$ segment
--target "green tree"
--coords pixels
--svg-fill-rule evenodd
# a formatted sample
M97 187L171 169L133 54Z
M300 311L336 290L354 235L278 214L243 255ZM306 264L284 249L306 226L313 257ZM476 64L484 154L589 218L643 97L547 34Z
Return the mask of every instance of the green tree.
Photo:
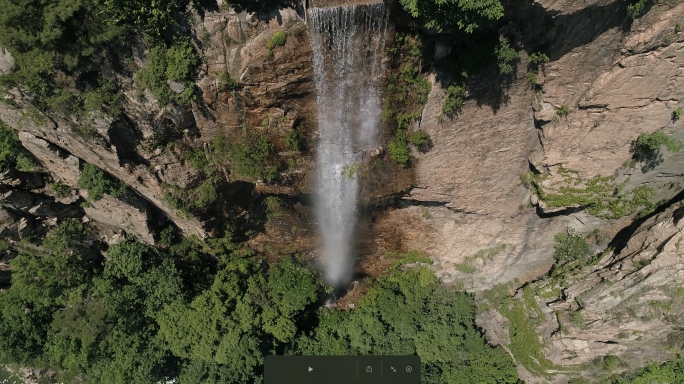
M189 41L185 39L177 39L168 49L163 45L157 45L151 48L145 66L138 71L135 76L136 82L152 92L163 106L173 100L182 105L190 101L194 95L194 79L196 68L200 61L198 56ZM167 80L183 84L185 88L180 94L175 94L168 85Z
M154 0L103 0L100 5L106 16L108 22L119 25L130 26L141 29L150 36L159 37L171 27L177 24L178 15L183 12L188 3L188 0L168 0L164 1Z
M500 18L503 16L503 6L499 0L400 0L401 7L412 16L422 21L427 28L435 29L439 32L446 31L455 27L468 33L471 33L480 27Z
M274 158L275 154L275 148L270 142L267 136L260 136L256 137L249 137L232 145L229 150L228 155L230 162L230 169L238 174L245 176L262 179L269 182L275 179L278 173Z
M312 337L300 337L297 352L307 354L384 354L392 355L415 354L421 355L423 378L422 383L514 383L518 381L514 363L502 349L489 346L474 322L475 306L472 297L462 292L457 292L438 283L437 278L426 268L412 268L396 272L379 280L354 311L322 310L320 323Z
M282 260L269 271L266 287L269 304L263 309L263 329L274 336L279 342L290 342L301 329L303 321L302 317L309 311L321 295L324 289L319 275L315 274L311 269L305 267L291 257Z
M230 380L226 383L247 383L253 381L257 374L257 370L263 363L263 353L260 340L263 336L260 326L260 317L253 297L259 297L265 283L257 272L258 265L245 260L235 260L218 272L211 288L189 302L179 299L166 306L161 313L158 320L161 334L170 349L176 356L187 359L201 361L211 364L221 364L226 371L230 373Z
M30 172L39 169L37 162L34 158L28 151L24 149L15 131L0 120L0 171L12 167L13 167L20 171Z
M114 197L121 197L125 194L126 188L125 184L109 175L95 166L91 164L86 163L83 168L81 175L78 181L78 187L88 190L88 199L92 201L96 201L101 199L105 193L109 194Z
M554 257L558 263L563 263L575 260L583 257L587 255L589 251L589 245L583 236L570 232L567 233L560 233L554 236L555 243L554 248L555 250Z
M83 256L79 250L86 248L89 243L89 232L78 221L69 220L53 228L43 242L43 249L37 249L36 252L22 251L11 263L13 269L12 284L8 290L0 293L0 332L4 335L0 339L0 361L17 362L25 364L33 364L41 358L48 335L53 312L65 304L71 296L78 293L81 286L89 281L96 272L95 266L84 262Z
M15 71L1 79L4 84L21 86L35 97L34 104L43 110L52 109L64 113L72 113L78 109L80 93L72 86L67 86L57 81L54 75L57 69L71 75L74 71L87 72L96 70L106 55L106 47L115 42L118 37L122 36L123 29L114 25L105 23L95 0L58 0L49 2L34 0L0 0L0 44L11 52L16 62Z

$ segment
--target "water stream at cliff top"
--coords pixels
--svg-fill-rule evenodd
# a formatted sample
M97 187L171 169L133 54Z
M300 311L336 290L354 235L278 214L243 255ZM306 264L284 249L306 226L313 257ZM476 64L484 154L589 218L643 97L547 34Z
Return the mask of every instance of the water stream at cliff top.
M312 8L307 10L313 56L317 103L319 139L316 162L316 186L315 209L323 244L323 260L326 279L331 284L341 288L351 281L354 263L355 235L357 217L358 179L347 170L365 159L365 154L376 147L382 112L381 99L381 79L383 72L383 56L387 30L387 11L383 2L364 5L351 5L338 7Z

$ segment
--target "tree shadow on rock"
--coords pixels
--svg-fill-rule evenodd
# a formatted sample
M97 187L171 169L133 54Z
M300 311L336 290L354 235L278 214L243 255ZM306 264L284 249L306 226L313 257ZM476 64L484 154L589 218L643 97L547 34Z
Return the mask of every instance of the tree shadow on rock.
M463 78L462 74L467 74L469 89L468 99L474 99L478 106L489 105L495 113L510 100L506 92L518 79L515 74L521 62L512 62L513 70L507 75L502 75L497 69L497 59L495 50L500 42L500 36L506 37L517 50L524 50L530 53L541 51L549 56L551 61L558 60L576 48L589 44L607 31L617 28L624 32L629 31L633 22L627 11L628 2L618 1L607 4L589 6L572 13L564 14L557 10L544 9L539 3L531 0L504 1L505 15L496 25L468 34L457 31L449 35L440 37L451 47L451 54L435 62L435 66L446 74L437 79L443 89ZM603 59L598 55L594 58L598 66ZM648 6L642 14L648 11Z

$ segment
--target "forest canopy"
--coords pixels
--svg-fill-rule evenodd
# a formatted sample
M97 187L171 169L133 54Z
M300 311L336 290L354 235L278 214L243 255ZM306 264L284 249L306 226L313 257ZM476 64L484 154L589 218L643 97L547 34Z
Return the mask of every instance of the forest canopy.
M166 46L165 38L171 35L170 28L178 24L188 0L161 1L153 0L59 0L50 2L34 0L0 0L0 46L10 51L16 61L13 72L0 78L0 84L7 86L20 86L33 96L35 106L42 110L66 114L79 114L88 105L87 99L93 100L93 92L107 93L99 97L107 110L114 100L108 100L116 91L100 73L100 68L103 63L120 59L131 48L125 46L128 38L133 35L144 36L152 46Z
M55 379L67 382L150 383L174 377L181 383L258 383L262 381L264 356L273 354L419 354L423 359L423 383L463 382L516 383L517 374L510 356L499 347L490 346L475 323L475 305L472 296L442 285L428 269L421 267L398 269L386 276L369 282L371 289L354 311L321 308L331 291L322 281L319 273L297 257L286 258L270 266L247 252L217 253L200 241L186 238L165 249L151 247L130 238L110 247L103 255L93 250L103 247L87 224L71 219L53 228L38 247L24 247L11 263L14 271L12 285L0 295L0 362L51 368L56 372Z

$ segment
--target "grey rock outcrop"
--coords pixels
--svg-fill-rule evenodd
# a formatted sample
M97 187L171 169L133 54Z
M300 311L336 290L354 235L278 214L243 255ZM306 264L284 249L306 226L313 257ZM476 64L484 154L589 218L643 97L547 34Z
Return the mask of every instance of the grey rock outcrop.
M27 132L21 131L18 135L23 147L32 153L45 167L49 169L53 178L57 181L75 187L80 174L80 160L76 157L65 152L47 141Z
M6 50L2 47L0 47L0 75L4 75L10 73L13 67L14 67L15 61L13 57L10 52Z
M87 206L83 208L88 217L99 222L122 229L128 233L134 234L139 239L149 244L155 244L153 231L150 227L151 216L149 210L141 199L134 195L130 195L120 199L105 194L102 199L89 202ZM83 191L85 197L87 198L87 191Z

